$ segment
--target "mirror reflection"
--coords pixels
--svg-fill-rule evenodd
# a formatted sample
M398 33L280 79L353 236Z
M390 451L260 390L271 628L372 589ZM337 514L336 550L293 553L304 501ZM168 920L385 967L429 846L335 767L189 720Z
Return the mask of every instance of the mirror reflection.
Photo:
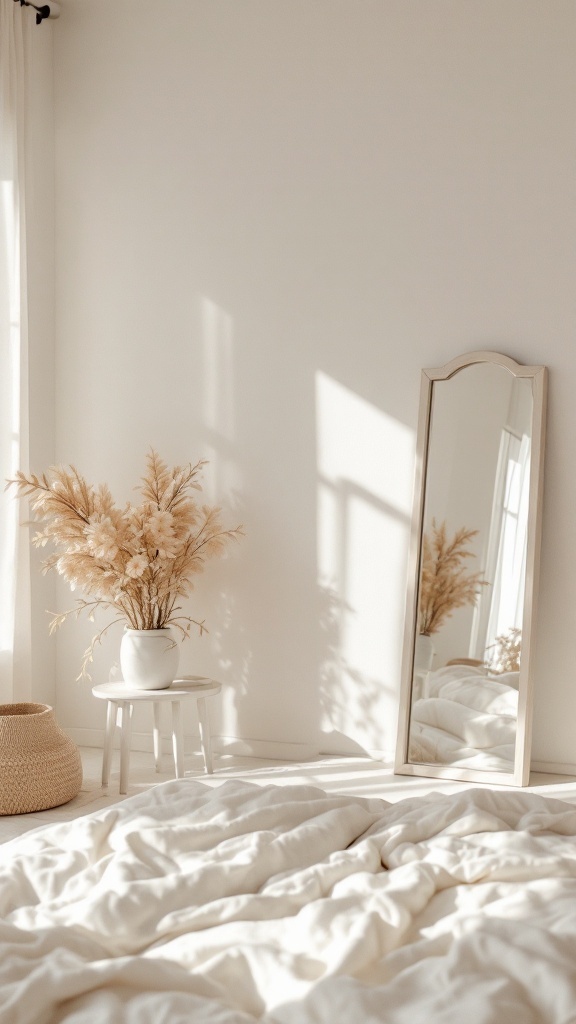
M528 534L533 411L533 380L515 376L504 366L489 361L464 366L451 377L432 382L421 535L407 753L408 762L501 772L514 771Z
M523 367L498 353L470 353L439 371L428 371L422 399L425 414L419 442L422 465L417 544L417 582L412 619L408 618L409 678L405 683L400 733L404 749L397 759L401 771L420 765L443 775L443 768L512 774L516 770L518 744L526 743L527 675L523 651L523 631L529 623L533 596L525 594L527 575L533 580L538 495L533 462L541 478L541 459L544 367Z

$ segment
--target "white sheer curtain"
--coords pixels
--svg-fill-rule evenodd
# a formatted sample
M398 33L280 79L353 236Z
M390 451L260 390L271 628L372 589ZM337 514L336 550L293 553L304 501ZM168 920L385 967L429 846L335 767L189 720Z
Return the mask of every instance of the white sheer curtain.
M30 585L28 532L18 527L24 510L4 487L4 481L19 468L28 469L28 368L25 221L25 125L27 66L30 54L30 13L12 0L0 0L0 379L0 703L30 698Z

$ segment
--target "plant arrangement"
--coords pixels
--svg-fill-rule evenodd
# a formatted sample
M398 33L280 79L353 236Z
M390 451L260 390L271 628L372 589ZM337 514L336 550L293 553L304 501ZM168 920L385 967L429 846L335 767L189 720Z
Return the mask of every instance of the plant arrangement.
M487 648L487 651L493 651L492 660L490 667L491 671L497 674L519 671L520 667L522 640L522 633L521 629L517 627L512 627L504 634L497 636L494 644Z
M93 639L84 655L80 677L88 677L87 666L93 659L94 646L114 623L123 621L130 629L155 630L173 626L180 632L181 638L188 636L192 625L197 625L200 635L207 630L204 623L182 613L181 600L187 598L194 588L194 577L203 571L207 560L222 553L230 541L242 535L242 527L224 529L221 520L221 509L198 503L192 493L202 489L198 479L207 460L170 469L152 448L147 456L147 469L137 489L142 497L139 504L127 503L122 509L116 505L106 484L93 488L74 467L53 466L40 476L19 472L7 485L16 487L18 496L29 499L34 521L43 524L31 539L34 546L43 547L50 542L57 548L43 563L43 573L55 569L68 582L72 590L79 589L87 596L78 598L75 608L53 615L50 626L51 633L71 615L87 614L92 622L97 609L110 610L115 616Z
M475 555L468 547L479 531L462 528L456 531L452 538L448 538L445 520L439 526L433 517L430 532L423 535L419 606L419 633L429 636L436 633L457 608L474 605L480 587L489 585L482 577L482 572L469 572L464 563Z

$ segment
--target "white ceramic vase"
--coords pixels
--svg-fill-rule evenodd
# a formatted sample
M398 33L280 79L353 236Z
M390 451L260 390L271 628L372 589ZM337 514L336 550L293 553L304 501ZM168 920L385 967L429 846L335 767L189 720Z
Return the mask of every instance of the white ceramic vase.
M170 629L140 630L126 628L120 644L120 665L123 679L126 684L136 689L163 689L169 687L176 676L179 660L179 647L175 642Z
M419 634L416 638L414 657L414 672L427 672L431 670L435 653L433 642L429 635Z

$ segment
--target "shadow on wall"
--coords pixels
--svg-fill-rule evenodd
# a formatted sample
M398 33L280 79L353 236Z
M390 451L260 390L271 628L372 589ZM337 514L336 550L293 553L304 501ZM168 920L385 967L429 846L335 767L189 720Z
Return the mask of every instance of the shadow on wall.
M322 725L325 752L355 752L359 745L366 750L390 754L394 749L403 620L406 565L411 515L415 433L320 371L316 375L318 495L317 499L318 583L322 597L320 674Z
M238 410L242 385L236 378L233 319L210 300L202 299L203 421L208 462L205 484L210 498L226 508L226 520L245 523L246 537L224 562L212 566L200 585L209 614L209 651L203 650L204 663L226 684L215 734L242 741L234 748L270 756L305 757L315 753L392 753L395 739L407 554L411 514L414 432L319 370L314 376L295 359L283 377L277 421L268 419L263 431L261 410ZM240 471L237 436L240 417L244 457ZM299 427L295 437L291 423L297 418Z

